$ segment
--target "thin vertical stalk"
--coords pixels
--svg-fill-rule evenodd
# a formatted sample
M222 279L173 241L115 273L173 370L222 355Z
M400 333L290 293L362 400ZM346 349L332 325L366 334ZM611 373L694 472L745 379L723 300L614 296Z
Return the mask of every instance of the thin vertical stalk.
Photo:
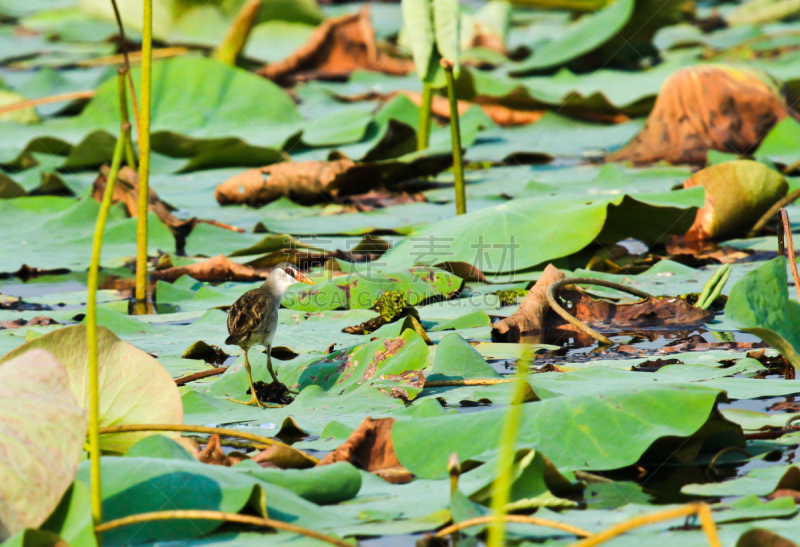
M492 486L491 510L494 520L489 524L487 547L504 547L505 543L506 523L504 519L505 509L509 502L512 483L512 475L514 466L515 446L522 417L522 407L527 386L527 377L529 366L529 356L525 355L517 360L517 377L514 385L515 395L512 405L508 409L499 444L497 476Z
M138 123L139 116L134 84L130 71L130 61L127 49L127 41L124 30L124 27L116 0L111 0L120 35L121 44L120 48L124 61L124 67L130 88L132 104L134 112L134 116ZM127 115L123 120L123 121L127 120Z
M135 298L137 302L142 303L146 302L147 294L147 259L148 225L149 172L150 162L150 132L151 98L152 54L152 0L144 0L141 82L141 105L139 135L139 150L140 154L138 176L139 188L137 218L137 252Z
M242 7L232 23L224 39L213 53L213 57L220 61L230 65L235 65L238 57L240 56L255 25L262 6L261 0L250 0L242 6Z
M128 110L126 87L125 89L127 71L127 67L120 67L118 73L119 95L120 112L123 129L125 133L125 150L126 162L129 168L136 170L136 164L135 155L132 142L131 127Z
M466 202L464 182L462 150L460 130L460 121L457 102L455 95L453 71L453 62L446 59L441 59L441 65L445 71L450 109L451 136L453 155L453 168L455 180L456 205L457 215L466 214Z
M423 86L422 100L421 100L419 120L419 127L417 135L417 150L423 150L428 148L431 123L431 117L433 94L433 87L426 83Z
M99 372L97 348L96 300L100 260L104 230L112 200L115 181L120 167L124 147L125 133L123 129L116 144L103 198L97 218L87 283L88 287L87 306L87 336L89 371L89 411L90 417L89 442L92 512L95 524L102 522L102 506L99 437ZM125 121L122 125L129 125Z

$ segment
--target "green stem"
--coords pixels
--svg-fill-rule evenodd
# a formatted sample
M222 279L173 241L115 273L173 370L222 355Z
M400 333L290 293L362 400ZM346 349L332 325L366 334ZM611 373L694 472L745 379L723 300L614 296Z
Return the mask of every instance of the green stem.
M450 60L442 59L441 64L445 71L450 109L451 136L453 155L453 168L455 180L456 204L457 215L466 214L466 200L464 182L462 150L460 130L460 121L457 102L455 95L453 71L453 64Z
M144 0L142 41L141 92L141 106L139 136L140 161L138 173L139 187L137 217L137 250L135 296L136 300L141 303L146 302L147 292L147 258L148 224L149 173L150 161L150 129L151 107L152 45L152 0Z
M99 440L99 381L97 343L96 300L100 260L104 230L113 197L114 185L121 163L124 146L125 135L122 131L116 144L103 198L97 218L87 283L88 287L87 306L87 336L89 371L89 411L90 417L89 442L92 512L95 523L100 523L102 519L102 507Z
M433 94L433 89L431 85L425 83L423 87L422 100L420 107L419 123L419 127L417 135L417 150L423 150L428 148L431 123L431 117Z
M237 59L242 52L252 30L255 25L262 6L261 0L251 0L244 4L229 28L228 32L213 54L214 58L224 63L231 65L235 65Z
M168 510L136 514L110 521L96 526L94 531L98 534L121 527L155 521L180 519L193 520L214 520L272 528L306 536L340 547L353 547L351 544L335 537L326 535L319 532L277 520L233 513L227 513L220 511L198 510Z
M497 476L492 486L491 513L494 518L489 526L487 543L488 547L504 547L506 530L505 511L510 499L515 453L515 446L522 417L522 407L527 386L527 377L529 366L529 356L524 356L517 361L518 370L514 388L516 393L513 401L507 412L499 444L499 450Z

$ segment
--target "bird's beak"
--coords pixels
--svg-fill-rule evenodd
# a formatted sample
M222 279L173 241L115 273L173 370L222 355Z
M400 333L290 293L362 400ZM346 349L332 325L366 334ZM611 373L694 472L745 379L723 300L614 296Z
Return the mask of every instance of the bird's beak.
M313 285L314 283L309 277L304 274L300 272L297 272L296 279L297 281L302 282Z

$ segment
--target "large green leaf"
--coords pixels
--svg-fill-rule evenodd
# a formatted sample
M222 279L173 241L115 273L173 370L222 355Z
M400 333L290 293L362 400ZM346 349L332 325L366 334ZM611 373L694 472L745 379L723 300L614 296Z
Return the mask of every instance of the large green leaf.
M390 268L400 268L418 264L434 265L444 262L465 262L484 272L512 272L539 265L581 250L593 242L614 243L629 236L650 242L664 240L669 233L683 233L691 223L692 216L686 212L697 206L699 194L676 191L664 195L620 196L589 201L529 198L515 200L432 224L416 232L386 254L385 260Z
M459 0L435 0L431 2L436 45L441 58L454 62L453 73L454 77L458 77L459 71L459 62L461 46L461 17Z
M66 268L73 270L83 270L88 268L99 204L91 198L84 198L78 201L70 198L43 196L14 199L3 203L3 221L0 225L0 235L4 242L4 251L0 257L0 272L10 273L17 272L25 263L33 268L51 269ZM101 260L102 266L121 266L136 254L135 239L137 219L127 217L121 204L112 207L104 238L103 254ZM150 235L147 246L150 253L156 253L160 249L174 249L174 237L152 212L149 216Z
M742 445L741 430L728 422L720 422L713 414L721 394L717 391L695 386L643 387L635 391L609 386L604 395L564 396L525 404L517 445L533 446L546 454L558 468L607 470L632 465L660 438L664 444L654 457L662 462L670 459L678 446L672 446L668 439L684 439L677 444L685 447L685 439L697 434L705 425L708 432L695 439L695 444L702 442L705 435L716 433L727 435L723 444ZM506 409L496 409L481 412L395 423L392 432L395 449L401 463L419 477L433 477L446 475L447 460L454 451L463 461L496 447L502 430L496 424L501 423ZM615 438L625 438L625 443L606 442Z
M725 316L742 330L754 334L779 351L796 369L800 367L800 356L798 352L800 342L796 325L800 324L800 303L790 299L788 294L787 261L785 257L777 257L744 276L731 290L725 309Z
M64 365L52 354L41 349L29 348L4 361L4 366L0 367L0 460L0 541L27 528L35 528L42 524L58 504L77 472L88 425L84 410L78 403L70 388L70 378Z
M430 0L404 0L401 2L403 13L403 18L409 42L411 46L417 72L420 78L426 80L429 76L429 67L434 50L435 38L433 23L433 12Z
M340 523L334 515L284 489L232 468L183 460L139 457L104 457L102 461L103 475L102 489L104 518L109 520L145 512L173 509L190 509L213 510L236 513L246 508L260 515L315 529L330 528ZM167 520L116 529L103 535L108 544L144 543L150 541L165 541L206 535L221 525L221 521ZM88 481L89 466L85 463L80 467L79 479Z
M602 9L592 14L586 15L565 29L563 35L546 43L536 50L532 56L512 68L511 75L518 76L535 71L560 66L604 44L617 34L625 25L633 13L636 2L632 0L615 0Z
M183 411L177 387L167 371L153 358L143 351L121 340L111 331L103 327L98 327L98 341L100 426L132 424L182 424ZM88 408L89 399L88 386L87 341L86 327L81 325L62 328L34 339L15 349L0 359L0 365L5 366L32 349L44 349L54 354L69 372L69 387L80 408ZM108 451L123 452L147 433L125 433L101 436L101 448Z
M261 165L277 161L285 157L278 151L291 136L300 132L303 120L289 96L273 83L246 71L209 59L189 56L157 61L153 65L153 89L151 134L153 150L173 156L192 159L186 166L215 165ZM18 124L5 124L4 130L9 137L16 140L19 154L27 143L57 143L53 148L70 151L65 165L75 168L95 165L110 160L116 136L119 132L119 115L117 110L108 106L118 102L118 80L114 76L99 87L96 95L80 115L73 118L48 121L32 131ZM6 162L15 159L14 154L0 156L0 161ZM140 80L138 69L133 69L135 82Z

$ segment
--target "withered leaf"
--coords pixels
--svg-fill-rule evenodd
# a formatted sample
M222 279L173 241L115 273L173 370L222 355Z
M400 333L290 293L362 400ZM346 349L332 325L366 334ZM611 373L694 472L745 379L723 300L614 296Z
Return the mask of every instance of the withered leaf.
M781 84L760 71L719 65L691 66L677 71L664 82L643 130L628 145L606 157L610 161L630 161L636 164L649 164L664 160L674 164L705 165L708 150L745 154L754 151L772 126L789 115L798 118L798 113L791 107Z
M181 255L185 254L186 239L193 229L199 223L205 223L236 232L243 233L243 229L211 220L198 219L194 217L184 220L180 220L171 213L175 208L160 199L158 195L152 188L148 188L148 210L156 214L161 221L169 228L176 240L176 254ZM126 166L120 169L114 187L112 203L122 202L125 206L129 215L134 218L138 213L139 186L138 179L138 173ZM110 170L108 166L103 166L93 184L92 191L92 196L96 201L101 202L105 191L108 175Z
M630 303L617 303L592 297L578 288L570 290L565 287L558 291L557 297L570 303L566 308L570 313L583 322L595 328L624 328L704 324L713 317L714 312L696 308L682 298L660 297L651 297ZM545 294L549 286L564 278L564 274L552 265L548 265L541 277L529 292L518 310L511 316L495 324L493 328L493 337L515 339L524 333L541 333L557 329L580 332L552 310L546 300Z
M188 275L200 281L220 281L224 280L241 281L254 281L267 278L267 273L242 264L235 263L223 255L219 255L187 266L174 267L163 270L154 270L149 273L151 278L172 282L176 280L183 275Z
M526 332L537 332L545 329L545 316L550 309L546 299L545 294L549 286L565 278L565 274L551 264L548 264L540 278L530 290L517 311L510 316L497 322L493 327L493 334L502 337L514 337Z
M236 453L230 454L226 454L222 451L220 439L219 435L215 434L210 437L207 446L198 455L198 461L204 463L229 467L247 458Z
M300 204L328 203L336 197L363 194L390 184L419 176L433 175L452 165L452 157L442 154L408 162L389 160L374 162L357 163L347 159L329 161L283 162L260 168L251 169L230 178L216 188L215 197L220 204L245 204L253 206L264 205L284 195Z
M704 266L710 264L730 264L746 258L754 252L729 246L719 245L713 243L695 239L688 239L683 236L671 235L666 244L666 250L672 260L694 267Z
M392 483L405 483L412 481L413 475L401 465L396 455L391 435L391 429L394 422L394 418L382 418L374 420L368 416L343 444L325 456L317 465L326 465L342 461L349 462L355 466L375 474Z
M13 329L25 326L36 326L57 325L59 322L51 318L44 316L38 316L26 321L21 318L14 320L4 321L0 321L0 329Z
M541 119L545 112L544 110L521 110L498 104L479 104L480 108L498 125L508 127L532 124ZM431 106L431 110L434 115L446 119L450 119L450 107L448 97L440 95L434 95ZM407 97L418 106L422 104L422 93L407 91L398 92ZM457 103L459 115L463 116L475 103L458 99Z
M264 66L256 72L261 75L278 82L290 84L298 80L319 79L345 79L353 70L364 69L396 75L405 75L413 70L413 62L392 57L377 47L371 22L369 5L365 5L357 14L352 14L326 20L311 34L307 43L284 60Z

